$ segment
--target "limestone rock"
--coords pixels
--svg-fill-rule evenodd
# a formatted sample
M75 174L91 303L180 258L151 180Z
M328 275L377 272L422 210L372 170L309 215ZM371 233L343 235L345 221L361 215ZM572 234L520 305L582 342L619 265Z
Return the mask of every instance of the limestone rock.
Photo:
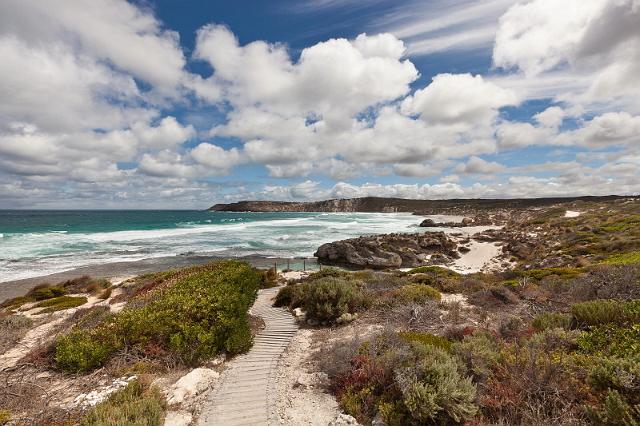
M324 244L318 248L315 254L321 263L378 269L422 266L429 264L432 257L437 254L442 256L440 260L444 261L460 257L456 250L457 244L443 232L427 232L414 234L388 234L360 237Z
M214 370L205 368L196 368L182 377L171 387L170 394L166 401L170 404L177 404L181 403L186 399L190 398L197 395L207 389L212 383L218 379L219 373Z

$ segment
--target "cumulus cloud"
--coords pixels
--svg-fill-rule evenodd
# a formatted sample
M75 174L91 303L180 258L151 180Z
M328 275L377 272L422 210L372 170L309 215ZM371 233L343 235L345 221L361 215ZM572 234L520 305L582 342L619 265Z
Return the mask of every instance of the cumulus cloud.
M636 0L569 0L561 2L550 0L535 0L514 5L501 17L492 58L496 66L523 71L529 78L545 73L571 75L574 80L581 80L582 86L578 93L566 93L558 95L572 101L587 104L611 101L616 98L625 98L624 102L638 108L637 96L640 92L640 51L636 48L640 42L640 3Z
M149 9L125 0L67 1L6 0L0 4L0 198L8 208L30 197L47 207L46 193L64 205L88 206L91 198L106 206L130 205L137 198L147 203L170 196L178 206L195 205L199 197L312 199L373 195L415 198L489 197L637 192L639 161L636 152L640 137L640 3L636 0L533 0L514 4L515 0L467 1L455 6L442 4L436 14L417 13L425 2L412 2L405 15L385 22L391 33L363 33L352 39L330 38L292 53L287 45L257 40L242 45L229 27L212 23L197 30L194 51L187 56L177 33L166 27ZM496 33L492 59L496 73L440 73L415 87L420 75L410 57L451 47L488 46ZM566 147L566 160L513 166L513 152L531 146L560 147ZM241 165L272 181L289 184L247 184L233 169ZM368 183L354 186L353 179L374 181L381 176L414 178L416 185ZM209 131L188 115L193 110L207 121L210 110L217 110ZM192 74L189 61L210 65L210 73ZM337 184L323 184L325 175ZM226 181L220 190L214 180ZM509 8L499 21L495 17Z
M481 75L473 76L469 74L439 74L434 77L432 83L424 89L417 90L414 95L405 99L402 104L402 111L409 114L418 114L422 120L430 124L455 125L467 129L477 125L489 125L497 115L499 108L517 104L517 99L514 93L500 87L494 83L485 81Z
M227 150L215 145L207 143L202 143L192 150L190 152L191 157L198 163L212 169L210 174L223 174L227 172L233 167L243 162L243 158L238 149L234 148Z
M479 157L473 156L465 163L461 163L454 169L456 173L465 174L492 174L504 172L507 168L503 165L496 162L489 162Z

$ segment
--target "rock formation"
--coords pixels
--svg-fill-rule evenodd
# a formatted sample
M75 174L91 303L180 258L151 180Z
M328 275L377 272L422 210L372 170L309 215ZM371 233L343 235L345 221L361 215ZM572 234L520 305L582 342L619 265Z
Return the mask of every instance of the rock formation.
M321 264L327 264L376 269L389 268L414 267L431 264L434 256L440 262L459 257L457 250L457 244L442 232L428 232L416 234L389 234L361 237L338 241L322 245L315 254Z

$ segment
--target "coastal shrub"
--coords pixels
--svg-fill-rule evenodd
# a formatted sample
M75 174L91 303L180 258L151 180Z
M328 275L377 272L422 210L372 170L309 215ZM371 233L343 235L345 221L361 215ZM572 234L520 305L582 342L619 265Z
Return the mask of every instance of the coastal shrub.
M369 301L360 284L353 281L328 276L315 280L304 287L301 287L304 292L304 299L303 306L308 318L311 318L321 322L326 321L333 322L346 313L352 314L360 311L364 309L369 305Z
M405 304L412 303L422 304L428 301L433 300L439 301L441 299L441 295L439 291L428 285L410 284L401 287L395 290L392 294L393 299L397 302Z
M637 393L640 387L640 359L637 354L626 358L616 357L609 357L605 356L599 357L598 362L594 362L588 374L588 383L598 390L606 391L608 389L614 389L628 396L633 396L632 400L636 403L640 402L640 394Z
M53 286L47 284L35 287L27 293L27 297L31 296L35 301L40 301L49 299L61 296L66 294L66 290L62 287L58 286Z
M348 366L341 374L334 375L333 388L343 409L363 423L370 423L375 416L380 415L385 423L390 425L413 424L446 424L459 423L472 416L477 409L474 403L476 390L470 378L465 377L464 370L447 351L434 345L408 341L392 333L385 333L364 343L352 357Z
M563 285L550 289L555 296L556 300L574 303L597 299L631 300L640 298L640 265L597 265L584 274L570 281Z
M161 426L164 422L164 415L165 403L158 388L145 386L138 380L133 380L125 387L112 394L104 401L98 404L87 413L80 422L80 426L102 426L111 425L118 426L122 425L141 426Z
M306 284L294 284L292 285L288 285L281 288L276 295L273 306L278 307L288 307L293 309L300 306L303 302Z
M549 329L554 328L570 329L572 325L573 321L573 316L569 314L560 313L552 312L541 314L534 318L532 325L537 331L541 331Z
M104 300L108 299L111 295L113 290L110 286L109 288L104 289L98 296L99 299Z
M547 424L551 422L580 424L584 412L582 404L593 399L593 394L585 383L581 372L585 366L575 361L570 354L575 346L576 332L556 328L537 333L528 338L524 337L506 343L486 332L479 332L465 338L463 342L454 344L452 350L470 367L479 390L478 400L484 420L491 424Z
M111 286L111 284L109 280L102 278L95 278L85 275L80 277L68 280L60 284L68 293L97 293Z
M45 300L35 305L34 308L47 308L40 311L43 313L49 313L53 312L67 309L77 307L87 303L87 298L83 296L82 297L64 296L61 296Z
M401 393L403 402L408 411L412 422L422 424L428 423L441 424L461 423L475 414L477 410L475 403L476 389L470 378L461 374L459 367L454 358L442 349L431 345L426 345L418 349L418 363L397 369L395 378Z
M59 340L56 346L56 363L62 368L73 371L92 369L103 364L114 351L124 349L137 349L147 353L173 353L185 364L194 365L223 351L233 354L246 350L252 344L247 312L254 300L262 279L261 274L245 262L233 261L221 261L183 271L172 285L158 285L152 293L145 293L143 303L133 301L131 306L108 318L93 329L73 332ZM74 350L73 345L77 341L83 350ZM149 351L152 346L158 350Z
M604 260L603 263L608 264L616 265L639 264L640 262L640 251L633 251L631 252L613 255Z
M501 359L501 351L504 343L487 331L479 330L469 335L465 336L461 342L457 342L453 344L451 350L466 366L477 382L484 382L493 375L493 370L498 364Z
M81 330L77 330L58 338L55 345L55 353L54 357L56 365L66 371L77 373L91 370L103 365L115 349L111 342L105 341L100 336Z
M277 270L273 267L262 271L262 279L261 288L272 288L278 286L279 274L278 276Z
M602 325L603 326L592 327L587 331L582 333L577 342L579 347L586 353L622 357L636 356L640 358L640 324L636 324L626 327L620 327L612 324Z
M640 404L631 405L626 402L616 390L608 390L606 397L603 403L600 407L587 407L587 412L590 419L593 424L602 425L612 425L637 426L640 422Z
M640 300L625 301L627 302L612 300L595 300L572 305L571 311L579 326L595 326L603 324L615 324L619 325L630 324L640 322Z
M422 267L417 267L410 270L405 273L410 274L416 274L420 273L425 274L431 274L442 277L455 278L460 277L460 274L456 272L446 268L438 266L420 266Z
M399 335L401 338L409 342L413 342L438 347L448 352L451 350L452 342L447 338L429 333L417 332L400 332Z
M524 271L519 272L519 275L537 280L539 281L545 278L550 276L554 276L563 279L569 279L574 278L580 275L584 271L580 268L568 268L565 267L561 268L555 268L535 269Z

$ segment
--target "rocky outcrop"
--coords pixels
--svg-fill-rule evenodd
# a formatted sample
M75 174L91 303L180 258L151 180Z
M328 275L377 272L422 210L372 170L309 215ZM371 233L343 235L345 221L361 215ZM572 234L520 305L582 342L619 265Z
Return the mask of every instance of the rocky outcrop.
M419 226L422 227L445 227L449 228L462 227L472 226L476 225L473 219L465 217L461 222L436 222L432 219L428 218L422 221Z
M322 264L340 265L353 267L378 269L389 268L414 267L431 264L435 262L440 263L459 257L457 250L457 244L442 232L428 232L416 234L390 234L361 237L333 242L322 245L314 254Z

